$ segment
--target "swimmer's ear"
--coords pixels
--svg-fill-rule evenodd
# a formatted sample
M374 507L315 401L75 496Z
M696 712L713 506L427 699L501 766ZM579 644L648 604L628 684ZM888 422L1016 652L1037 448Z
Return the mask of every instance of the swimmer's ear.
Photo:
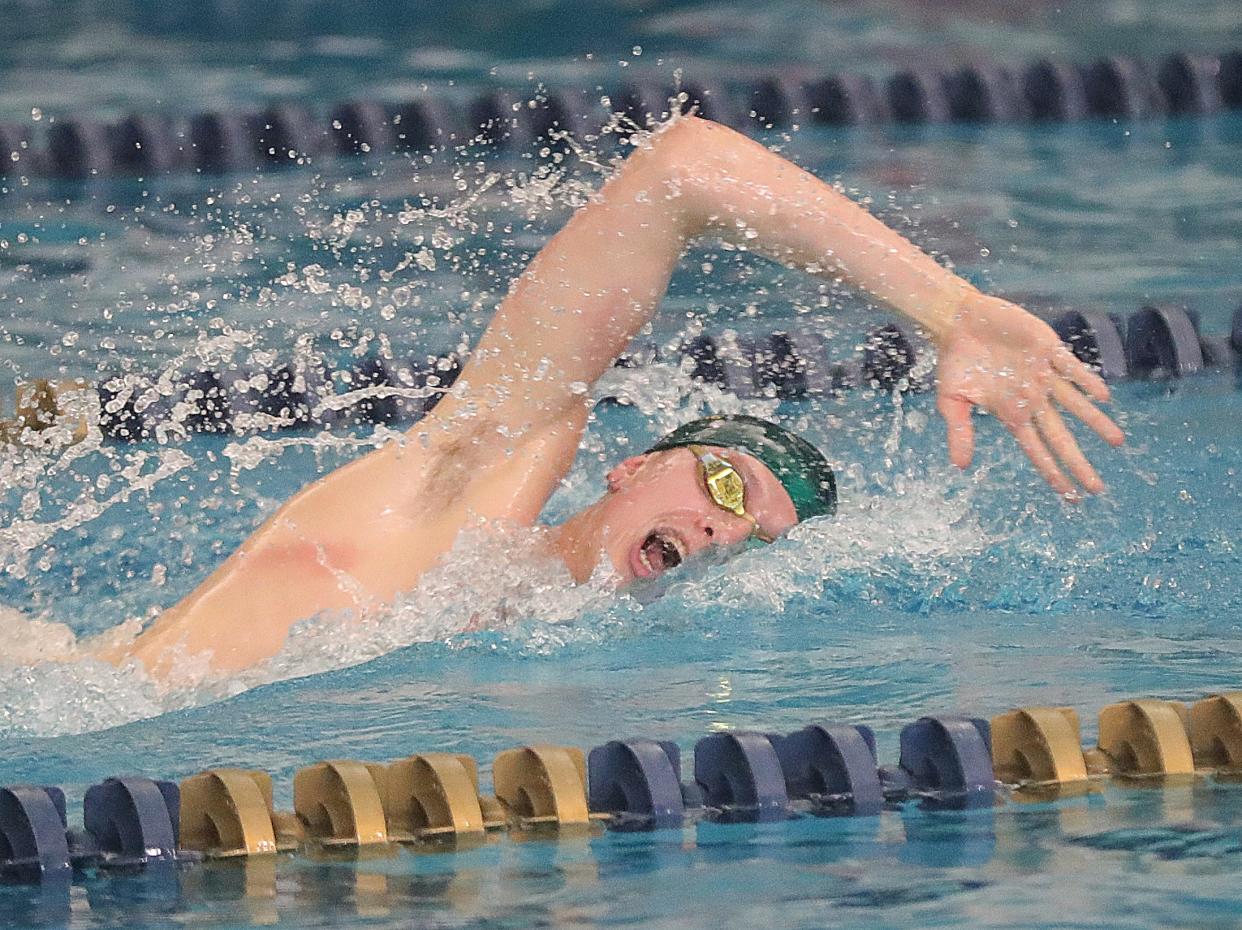
M611 469L607 475L608 491L613 492L619 490L634 477L641 468L647 457L645 453L629 457Z

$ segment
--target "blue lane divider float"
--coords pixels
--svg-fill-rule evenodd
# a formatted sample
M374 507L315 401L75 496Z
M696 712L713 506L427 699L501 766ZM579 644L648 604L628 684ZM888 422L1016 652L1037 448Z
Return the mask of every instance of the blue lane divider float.
M925 717L902 729L900 740L901 751L898 769L892 773L894 781L925 797L930 803L949 808L963 808L988 806L994 803L996 784L993 772L990 729L988 720L959 717Z
M687 806L702 807L702 796L687 797L687 787L682 785L680 751L673 742L637 739L625 741L613 741L591 750L588 757L589 808L591 812L611 814L620 829L653 829L679 826L684 819Z
M1070 348L1078 358L1095 367L1106 380L1113 381L1126 378L1129 374L1126 348L1122 333L1125 327L1125 321L1098 310L1078 310L1064 313L1055 319L1052 325L1057 334Z
M750 732L716 733L697 741L694 754L694 780L703 791L704 805L717 811L720 819L758 821L780 820L789 817L788 797L783 770L769 735Z
M654 79L628 83L603 95L575 89L554 89L531 96L530 89L490 88L463 102L458 88L402 101L347 101L322 109L277 101L259 110L205 112L181 118L135 113L112 125L83 116L59 115L42 127L0 124L0 173L80 179L186 170L214 173L301 164L331 156L380 155L416 151L477 138L496 149L525 150L536 142L554 147L559 133L590 134L613 122L614 112L625 116L617 136L677 109L695 108L704 116L750 132L801 124L921 123L1073 120L1198 115L1242 107L1242 52L1232 51L1216 56L1173 52L1154 64L1116 55L1082 65L1044 59L1016 67L985 63L942 72L908 69L879 81L850 73L811 77L775 74L749 80L690 78L677 87Z
M772 743L786 780L786 790L791 799L813 801L819 810L863 816L879 813L885 802L883 787L879 775L874 734L869 727L834 724L816 724L782 737L772 737Z
M888 324L872 332L865 343L862 364L862 372L865 380L881 390L892 391L908 380L916 361L916 353L911 339L904 329L894 324Z
M0 872L18 878L37 880L67 874L72 867L64 792L55 787L16 785L0 789Z
M91 836L105 865L130 866L144 865L158 861L175 861L183 855L178 852L180 823L179 789L175 783L139 777L112 777L88 789L84 799L84 826Z
M1126 353L1129 370L1136 375L1144 375L1158 369L1180 376L1197 373L1204 368L1204 355L1195 324L1186 310L1176 307L1148 307L1143 308L1129 319L1126 331Z

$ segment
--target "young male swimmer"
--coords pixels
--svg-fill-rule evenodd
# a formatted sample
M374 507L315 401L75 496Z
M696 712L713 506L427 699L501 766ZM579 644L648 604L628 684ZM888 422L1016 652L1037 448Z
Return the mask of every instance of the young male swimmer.
M450 393L403 437L309 484L277 511L190 595L167 611L133 643L106 653L115 662L137 658L155 675L169 675L178 656L205 658L218 673L239 670L279 653L293 624L323 611L374 612L414 586L466 527L497 521L530 526L571 467L588 417L591 387L654 314L686 243L707 233L733 240L814 275L849 280L906 315L928 333L939 349L938 408L947 422L949 458L967 468L973 453L972 407L992 413L1007 427L1040 474L1062 496L1104 489L1063 420L1062 411L1077 417L1111 445L1123 442L1122 431L1094 404L1109 399L1104 383L1065 348L1050 328L1020 307L978 291L825 183L735 131L691 116L670 123L637 148L611 180L549 242L512 286ZM604 562L624 581L656 576L706 548L777 537L801 519L834 512L833 472L817 449L774 424L748 418L711 418L681 427L646 453L628 458L609 471L605 496L549 531L550 546L580 583Z

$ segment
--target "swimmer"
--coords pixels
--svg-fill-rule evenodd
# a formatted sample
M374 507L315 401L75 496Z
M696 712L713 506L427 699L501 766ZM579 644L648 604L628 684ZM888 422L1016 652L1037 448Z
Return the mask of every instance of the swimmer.
M157 678L172 674L176 656L197 657L219 673L238 671L279 653L293 624L327 610L372 614L415 586L467 527L497 522L531 527L573 464L590 410L590 388L654 315L686 244L703 235L735 240L786 265L864 289L923 328L938 347L938 409L946 421L949 460L963 470L972 461L974 407L998 417L1054 491L1068 498L1105 487L1065 424L1064 413L1076 417L1111 445L1123 443L1122 430L1095 405L1109 400L1105 383L1066 349L1049 326L1018 306L976 290L832 187L729 128L692 116L672 121L645 139L589 203L579 209L514 282L453 387L433 410L403 436L307 485L268 519L191 593L130 644L103 653L114 662L140 661ZM832 469L812 445L772 423L743 416L697 420L610 469L604 497L549 530L550 548L579 583L603 566L626 582L657 576L708 548L775 539L801 520L832 513L837 501Z

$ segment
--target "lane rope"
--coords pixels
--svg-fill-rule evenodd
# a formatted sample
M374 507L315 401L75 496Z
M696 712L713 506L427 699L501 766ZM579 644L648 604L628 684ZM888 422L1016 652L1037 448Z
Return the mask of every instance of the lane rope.
M812 816L870 817L911 802L933 811L995 807L1011 799L1080 794L1107 778L1170 781L1242 773L1242 696L1242 691L1209 695L1189 707L1176 701L1145 699L1120 701L1099 710L1097 745L1083 747L1078 713L1070 707L1022 707L988 719L949 715L927 715L901 729L897 765L879 765L873 731L865 726L818 721L790 734L737 731L710 734L695 744L691 782L685 782L678 745L644 738L611 740L585 753L577 747L536 744L501 751L492 762L493 795L481 794L477 763L469 755L425 752L384 764L347 760L320 761L295 772L292 811L275 810L271 776L259 771L225 768L208 770L176 783L137 776L110 777L86 790L81 829L68 828L64 791L55 786L0 786L0 875L30 882L61 878L86 869L135 868L157 863L411 844L447 849L476 844L492 832L579 833L605 827L621 830L675 829L696 821L761 822Z
M73 179L138 176L187 171L209 174L270 169L348 156L406 154L478 140L499 150L526 151L537 141L554 145L561 133L581 137L609 128L612 135L625 136L614 114L624 115L623 126L644 127L676 110L696 109L704 116L751 133L802 125L1042 122L1200 116L1242 108L1242 51L1232 50L1216 56L1173 52L1153 63L1116 55L1082 65L1042 59L1027 64L967 66L944 72L909 69L879 80L851 73L822 76L769 75L749 82L693 77L676 86L652 79L625 83L604 94L557 88L531 96L529 90L493 88L464 101L458 89L446 89L403 101L347 101L320 109L281 100L255 110L203 112L186 116L135 113L113 124L86 115L67 114L32 124L0 123L0 175Z
M258 434L287 430L348 428L362 424L396 426L414 422L431 409L460 373L465 359L458 352L399 359L370 356L335 371L325 363L297 366L287 363L268 370L203 370L186 373L162 372L143 377L106 377L96 385L79 379L33 379L15 386L14 416L0 421L0 440L35 446L55 435L59 441L82 441L95 424L110 442L175 441L197 433ZM933 385L931 371L920 372L918 361L925 347L913 332L895 323L872 329L857 358L833 362L826 338L812 331L776 332L761 336L732 333L699 335L667 349L650 342L636 342L616 364L625 367L689 358L692 378L716 385L738 397L791 399L835 395L858 388L888 392L929 390ZM1208 370L1237 370L1242 356L1242 304L1235 310L1230 334L1200 336L1197 314L1179 305L1146 306L1125 319L1094 310L1068 310L1049 321L1076 356L1099 370L1106 380L1178 378Z

